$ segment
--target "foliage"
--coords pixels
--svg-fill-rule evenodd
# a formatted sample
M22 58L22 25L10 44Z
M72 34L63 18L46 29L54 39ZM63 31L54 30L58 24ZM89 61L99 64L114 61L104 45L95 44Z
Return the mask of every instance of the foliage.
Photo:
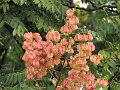
M26 32L36 32L40 33L44 40L45 33L46 34L50 29L54 28L59 31L59 27L63 25L64 25L65 19L65 13L64 13L67 8L79 8L76 10L76 14L80 19L81 23L79 24L80 32L88 31L91 32L94 37L94 41L96 48L96 52L94 52L95 54L99 52L100 53L104 55L104 60L97 67L95 66L91 67L91 70L93 70L94 74L99 77L103 77L108 78L110 83L109 85L109 89L112 90L118 90L115 88L119 88L120 84L119 81L119 66L120 54L119 49L120 51L120 29L119 31L120 23L120 19L119 21L120 13L120 0L81 0L82 2L87 3L88 3L88 7L86 8L79 6L75 7L71 1L73 0L43 0L31 0L0 0L0 74L2 78L6 77L9 73L14 75L17 71L21 76L21 70L24 71L24 64L21 59L22 56L24 52L21 47L22 46L23 38L23 34ZM59 71L61 67L61 66L57 67L56 67ZM4 83L2 86L4 88L8 86L4 85ZM104 72L106 74L102 75L101 76L101 71L102 73ZM7 87L11 88L12 90L11 84ZM66 75L62 74L63 77L67 77ZM30 86L30 85L23 83L27 86L25 87ZM51 83L47 83L50 84L47 86L51 86ZM19 85L17 82L15 85ZM96 70L97 68L97 72L94 72Z

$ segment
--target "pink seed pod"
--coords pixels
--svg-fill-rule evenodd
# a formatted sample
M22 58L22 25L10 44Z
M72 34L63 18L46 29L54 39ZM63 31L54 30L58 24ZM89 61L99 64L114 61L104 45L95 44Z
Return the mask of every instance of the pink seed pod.
M73 16L74 15L74 11L72 9L68 9L66 12L67 18L69 18Z
M74 44L74 40L71 36L68 41L69 43L69 45L73 45Z
M68 45L68 42L66 38L62 38L64 39L61 39L60 43L62 44L60 45Z

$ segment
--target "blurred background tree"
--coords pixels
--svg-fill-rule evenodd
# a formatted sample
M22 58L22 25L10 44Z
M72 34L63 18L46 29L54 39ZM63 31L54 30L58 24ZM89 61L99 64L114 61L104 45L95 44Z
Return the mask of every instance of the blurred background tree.
M79 31L84 33L85 32L91 32L94 37L94 42L96 46L97 51L93 53L101 52L100 53L104 55L104 60L97 66L90 64L91 68L90 68L93 73L94 73L96 77L103 77L109 79L109 90L119 90L120 88L120 55L120 29L119 31L120 25L120 0L0 0L0 89L7 90L18 90L16 89L23 90L36 90L38 87L35 80L34 82L29 81L29 82L25 81L25 75L24 68L25 70L24 64L21 58L24 53L24 50L22 49L23 35L26 32L35 32L40 33L43 38L44 39L46 32L54 28L54 29L59 31L59 29L63 24L64 26L65 18L65 11L69 8L71 8L75 10L75 14L79 17L80 21L79 27ZM48 88L50 88L46 90L54 90L54 86L53 88L50 80L48 80L48 76L44 78L38 82L42 84ZM101 90L106 90L103 88L98 88ZM27 86L31 85L31 87Z

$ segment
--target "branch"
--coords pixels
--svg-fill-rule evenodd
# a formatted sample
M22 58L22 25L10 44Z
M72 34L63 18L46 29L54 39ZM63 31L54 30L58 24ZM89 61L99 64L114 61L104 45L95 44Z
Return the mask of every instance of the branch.
M12 35L12 34L11 27L5 23L4 25L7 30L11 35L12 36L13 36L14 39L17 43L22 49L24 51L22 47L22 44L17 40L15 36Z
M115 5L105 5L99 6L93 5L95 4L89 1L92 5L94 7L90 9L88 8L75 7L75 6L68 4L64 4L62 5L66 6L70 8L74 8L84 10L90 12L99 10L110 9L117 8L117 6Z
M87 0L87 2L89 2L94 8L98 8L97 7L91 0Z

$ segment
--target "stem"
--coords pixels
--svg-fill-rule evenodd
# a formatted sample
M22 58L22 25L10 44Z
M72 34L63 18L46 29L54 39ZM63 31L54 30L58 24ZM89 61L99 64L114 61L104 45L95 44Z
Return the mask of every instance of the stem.
M60 74L58 80L56 84L56 88L57 87L61 79L62 72L65 67L64 68L65 61L65 59L62 65L63 66L60 72Z

